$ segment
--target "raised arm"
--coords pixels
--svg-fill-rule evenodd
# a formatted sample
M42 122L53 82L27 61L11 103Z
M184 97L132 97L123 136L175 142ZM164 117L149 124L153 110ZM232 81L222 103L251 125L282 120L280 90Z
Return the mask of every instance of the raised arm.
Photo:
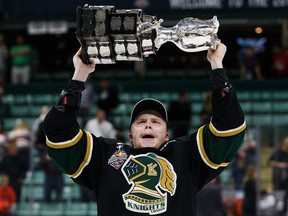
M226 52L226 46L220 42L217 46L216 51L208 50L207 57L212 69L209 74L213 86L212 93L212 116L209 124L200 127L197 132L197 146L199 154L202 160L201 160L200 165L203 169L214 170L214 174L210 175L208 179L217 176L234 158L238 150L242 144L245 132L246 126L244 115L240 105L234 88L227 77L222 62ZM200 172L196 184L201 188L207 179L205 172ZM194 163L197 164L198 160L195 159ZM197 173L197 171L192 171L192 173Z
M72 78L72 80L83 81L81 82L86 82L87 79L90 73L92 73L95 69L95 65L92 61L91 64L84 64L81 58L81 47L73 57L73 64L75 69L74 74Z
M214 70L214 69L223 68L223 66L222 62L225 55L227 49L225 45L222 43L221 43L217 45L217 49L215 50L209 49L207 54L207 58L211 65L211 69Z
M75 70L72 78L67 85L62 91L56 104L51 108L44 121L44 127L49 155L63 172L73 177L78 175L88 163L87 158L90 157L92 150L92 139L91 134L81 129L77 121L77 116L80 105L82 92L85 88L85 82L90 74L95 70L95 63L88 64L84 64L81 59L81 49L79 49L73 58L73 62Z

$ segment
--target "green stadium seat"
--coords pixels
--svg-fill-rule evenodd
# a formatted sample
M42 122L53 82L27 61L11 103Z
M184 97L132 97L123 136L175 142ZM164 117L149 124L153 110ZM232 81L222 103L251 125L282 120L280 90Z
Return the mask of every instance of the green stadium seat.
M238 91L237 94L238 99L240 102L244 101L251 100L251 96L249 92L243 91Z
M72 77L72 75L70 71L69 72L63 71L65 72L55 72L51 73L51 76L52 80L57 81L62 81L66 82L68 80Z
M256 126L258 125L261 126L267 126L271 125L272 121L271 115L267 114L253 114L253 116L251 120L252 120L252 124Z
M278 102L273 102L272 107L273 105L273 112L276 113L284 113L288 114L288 101L276 101Z
M119 99L121 103L126 103L130 102L130 94L126 92L120 92L119 95Z
M26 105L15 105L15 104L10 106L10 115L13 117L18 118L25 117L29 117L30 115L30 107Z
M32 105L34 106L30 106L29 109L29 115L32 117L38 118L41 112L41 110L43 106L44 105Z
M27 105L31 104L32 100L32 95L28 94L19 94L17 95L13 95L13 104L18 105Z
M196 101L201 102L203 101L203 93L201 92L191 92L190 94L190 98L192 102Z
M169 93L161 92L157 92L155 93L151 93L150 95L151 97L161 101L162 102L169 102L170 100L170 98Z
M74 202L70 203L65 203L64 208L63 216L87 216L88 212L88 203L82 202Z
M39 216L63 216L64 210L64 204L60 203L48 203L42 202L40 207Z
M187 75L185 70L165 70L164 73L166 78L167 76L168 80L170 78L176 79L177 78L184 79Z
M88 210L87 214L88 212L87 216L97 216L98 215L97 208L97 204L94 202L89 202L88 205Z
M32 104L35 105L49 105L53 103L54 102L53 97L52 95L48 94L35 94L34 96L33 94L32 100Z
M65 175L64 176L64 182L66 186L70 186L73 185L71 186L75 185L75 183L69 176Z
M249 94L251 102L252 101L268 101L272 99L272 94L271 92L261 91L253 91L255 92L250 92Z
M201 102L192 102L190 106L191 106L191 108L193 115L201 114L199 113L201 112L203 107L203 103Z
M4 93L2 100L3 104L13 104L14 102L14 96L11 94L5 95Z
M127 107L126 103L120 103L116 108L114 113L116 114L114 115L122 115L120 116L125 115L127 114Z
M33 185L42 186L44 183L45 178L44 173L42 170L34 170L33 175L31 171L27 172L26 176L24 180L24 186L27 186L32 184ZM36 165L35 163L34 166ZM35 157L34 155L33 157Z
M197 115L193 115L191 119L192 119L191 122L191 127L195 127L194 128L196 127L197 128L202 125L201 124L200 117Z
M41 185L29 185L25 184L22 186L22 190L20 200L22 202L27 202L31 200L41 202L45 201L44 200L44 189L43 184Z
M247 101L242 101L244 102L240 102L241 107L244 113L246 113L246 114L251 112L252 110L252 106L251 102Z
M119 70L115 71L113 78L114 77L116 79L123 79L127 80L125 79L130 79L134 78L134 74L135 74L133 70Z
M39 216L40 214L40 205L39 203L23 202L19 202L21 203L16 203L14 207L14 211L13 212L15 216Z
M146 93L131 93L130 97L131 99L130 103L131 102L133 103L137 102L142 99L147 97L149 95Z
M286 100L287 102L288 98L288 92L286 91L276 91L273 93L273 97L274 101L277 101Z
M259 102L254 102L252 103L251 101L252 109L253 113L270 113L272 110L271 102L266 102L263 101Z
M13 129L15 125L16 119L18 119L13 117L11 118L5 118L3 119L3 123L4 127L3 127L5 131L9 131Z
M163 70L147 70L145 73L145 78L150 79L154 79L154 78L158 79L163 78L164 74Z
M288 125L288 118L287 114L276 114L274 115L273 116L273 123L276 125Z

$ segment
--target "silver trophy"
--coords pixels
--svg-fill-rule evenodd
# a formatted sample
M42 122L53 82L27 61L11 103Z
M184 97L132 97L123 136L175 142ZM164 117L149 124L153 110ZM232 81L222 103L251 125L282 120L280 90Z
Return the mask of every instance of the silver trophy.
M161 26L163 19L157 20L156 16L144 15L141 9L117 9L113 6L96 6L86 5L83 7L77 7L77 25L76 36L82 47L82 58L85 63L94 62L98 64L112 64L118 61L140 61L152 54L156 54L157 50L166 42L173 42L177 47L186 52L197 52L209 49L216 49L217 45L220 41L217 36L219 24L216 16L209 20L201 20L196 18L190 17L182 19L178 24L172 27L165 27Z

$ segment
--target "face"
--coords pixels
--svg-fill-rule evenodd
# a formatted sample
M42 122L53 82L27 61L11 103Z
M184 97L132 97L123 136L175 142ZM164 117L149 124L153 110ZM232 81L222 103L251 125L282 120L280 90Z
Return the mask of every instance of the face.
M282 143L282 150L286 152L288 152L288 137L284 138L284 139Z
M167 131L167 125L166 123L158 113L152 110L146 110L142 112L134 119L134 121L131 125L131 127L129 137L130 142L134 144L135 148L149 147L158 148L165 142L169 140L169 135Z

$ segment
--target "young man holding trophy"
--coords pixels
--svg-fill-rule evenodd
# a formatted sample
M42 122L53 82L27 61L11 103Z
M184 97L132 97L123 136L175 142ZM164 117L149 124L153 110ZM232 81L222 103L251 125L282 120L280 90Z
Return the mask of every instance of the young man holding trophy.
M95 54L92 58L85 48L80 48L73 58L75 70L72 78L62 92L56 104L51 109L44 121L47 147L50 156L60 169L77 183L95 191L98 215L103 216L127 215L131 216L142 215L159 215L176 216L196 215L195 204L196 194L202 187L220 174L231 162L241 145L245 134L246 124L243 113L236 96L235 90L229 81L223 68L222 61L226 52L226 46L218 41L213 49L208 47L207 56L211 66L210 77L213 95L212 101L213 107L213 116L209 124L201 126L196 132L170 140L167 128L168 119L166 107L158 100L151 98L145 98L136 103L131 112L129 142L125 144L120 140L97 137L90 133L81 129L77 121L77 114L81 99L81 93L84 89L84 84L89 76L95 69ZM83 63L83 52L88 58L88 62ZM97 62L102 63L98 58Z

